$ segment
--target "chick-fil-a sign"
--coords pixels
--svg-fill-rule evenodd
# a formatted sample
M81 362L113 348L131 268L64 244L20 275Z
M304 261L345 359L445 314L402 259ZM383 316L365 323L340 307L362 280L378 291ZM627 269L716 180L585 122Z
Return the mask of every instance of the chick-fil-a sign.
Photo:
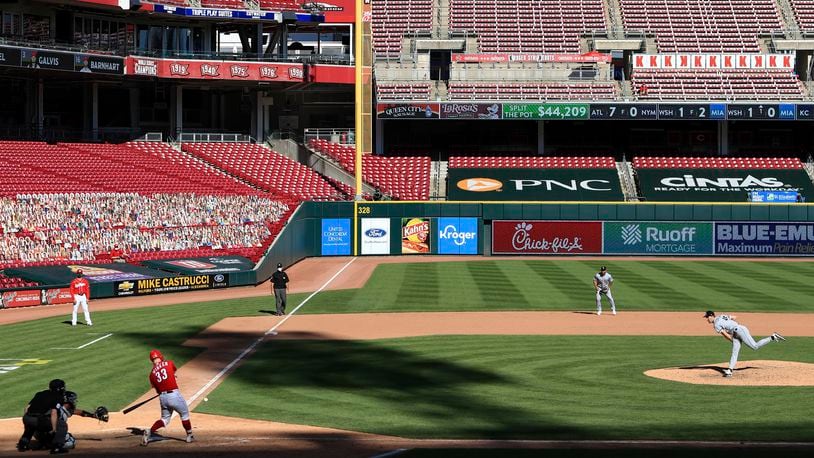
M557 255L580 254L600 254L602 250L602 223L597 221L573 221L504 220L492 222L492 253L497 254L548 254Z

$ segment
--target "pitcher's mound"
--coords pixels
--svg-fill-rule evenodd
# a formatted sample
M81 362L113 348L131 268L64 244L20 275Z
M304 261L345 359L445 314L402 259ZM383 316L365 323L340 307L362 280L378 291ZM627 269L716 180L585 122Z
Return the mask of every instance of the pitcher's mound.
M784 361L766 360L755 360L753 361L741 361L731 377L723 377L724 369L728 367L728 363L722 363L706 365L678 367L650 370L643 373L648 376L661 379L692 384L722 385L733 386L814 386L814 364Z

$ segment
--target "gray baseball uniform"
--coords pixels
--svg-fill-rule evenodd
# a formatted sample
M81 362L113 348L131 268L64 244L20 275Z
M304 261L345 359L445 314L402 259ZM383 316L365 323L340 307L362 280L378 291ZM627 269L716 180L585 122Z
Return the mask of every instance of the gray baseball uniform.
M732 342L733 344L732 353L729 365L729 370L734 370L736 366L742 342L753 350L757 350L774 340L770 336L756 342L750 333L747 327L738 323L727 315L720 315L714 319L713 324L715 331L719 333L725 331L732 336Z
M611 284L614 278L606 271L603 275L599 273L595 273L594 279L598 285L596 296L597 315L601 314L602 310L601 300L601 296L605 295L610 303L612 309L612 313L616 314L615 302L610 289Z

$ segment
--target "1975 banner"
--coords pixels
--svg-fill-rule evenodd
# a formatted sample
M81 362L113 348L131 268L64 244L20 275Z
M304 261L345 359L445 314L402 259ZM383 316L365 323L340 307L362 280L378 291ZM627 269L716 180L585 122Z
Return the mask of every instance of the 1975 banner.
M549 254L558 255L581 254L600 254L602 250L602 223L598 221L549 221L505 220L503 221L494 221L492 227L492 253L497 254Z

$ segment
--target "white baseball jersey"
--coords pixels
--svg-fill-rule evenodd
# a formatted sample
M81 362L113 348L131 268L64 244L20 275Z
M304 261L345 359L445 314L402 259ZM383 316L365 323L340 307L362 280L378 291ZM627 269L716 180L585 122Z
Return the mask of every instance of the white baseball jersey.
M714 330L719 333L724 330L730 334L734 334L734 329L740 325L736 321L732 319L727 315L721 315L716 317L713 322Z
M606 292L609 290L611 282L613 281L613 277L606 271L604 275L602 275L599 273L595 274L594 278L598 284L600 292Z

